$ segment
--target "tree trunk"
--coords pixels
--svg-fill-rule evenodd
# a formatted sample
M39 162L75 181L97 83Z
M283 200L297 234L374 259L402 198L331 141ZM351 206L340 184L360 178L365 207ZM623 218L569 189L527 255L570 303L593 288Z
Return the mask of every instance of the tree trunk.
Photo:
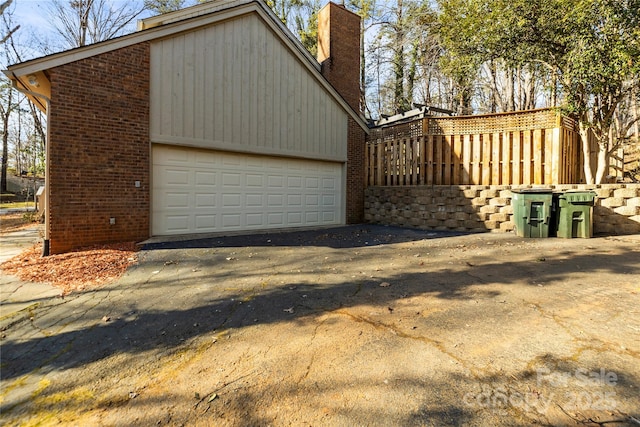
M2 138L2 156L0 178L0 193L7 193L7 178L8 158L9 118L14 107L12 103L13 101L13 88L10 87L6 105L0 106L0 109L3 121Z
M393 60L394 86L394 98L393 100L394 114L398 114L404 112L406 108L406 101L404 87L404 74L405 70L404 53L404 33L403 10L403 0L397 0L396 21L395 26L393 29L394 33Z
M22 111L19 107L17 110L18 119L17 122L17 133L15 141L16 152L15 159L16 174L21 174L22 169L22 146L21 142L22 138Z
M609 161L609 155L608 144L603 144L601 141L598 146L597 166L595 180L595 184L601 184L606 175L608 169Z
M8 120L4 120L3 128L2 143L2 162L1 166L0 189L0 193L7 193L7 179L8 157Z
M632 93L633 105L632 110L633 108L634 126L634 133L636 144L640 146L640 122L639 117L640 115L639 110L640 110L638 102L639 97L637 95L638 87L635 87Z
M506 80L507 85L506 90L506 111L510 112L515 111L515 107L514 74L514 69L505 65L506 71Z
M530 79L530 83L528 101L528 109L532 109L536 108L536 104L537 82L537 74L535 68L531 66L530 74L531 72Z
M490 106L490 113L497 113L497 106L499 99L499 94L497 86L497 71L495 61L491 60L489 64L489 72L491 76L491 92L490 99L491 97Z
M515 104L516 110L522 110L526 109L526 76L522 66L518 66L516 69L516 75L515 79L517 83L517 88L518 92L517 101Z
M585 178L585 184L593 184L594 180L592 171L591 166L591 151L589 133L589 129L584 127L583 123L581 121L580 125L580 136L582 145L583 157L583 167Z
M410 56L410 60L407 78L407 87L405 99L406 104L405 108L411 109L414 100L413 96L418 62L419 56L419 45L418 41L413 41Z

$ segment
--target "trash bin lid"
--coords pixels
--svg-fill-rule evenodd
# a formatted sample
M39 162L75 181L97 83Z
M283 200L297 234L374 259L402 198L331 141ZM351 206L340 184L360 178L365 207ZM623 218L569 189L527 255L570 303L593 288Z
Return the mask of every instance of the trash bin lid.
M596 193L592 191L586 191L575 190L571 191L566 191L563 195L559 196L571 203L583 203L587 202L589 203L593 202L596 195Z
M540 188L524 188L526 189L521 189L511 190L512 193L525 194L546 194L551 193L554 191L552 189Z

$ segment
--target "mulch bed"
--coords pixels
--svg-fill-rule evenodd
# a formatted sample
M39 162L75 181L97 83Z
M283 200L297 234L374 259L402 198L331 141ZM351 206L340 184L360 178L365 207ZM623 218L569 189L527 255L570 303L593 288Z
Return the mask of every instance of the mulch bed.
M127 268L137 262L136 246L134 241L118 244L95 246L68 253L43 257L41 245L37 245L24 251L15 257L1 264L0 268L4 273L14 275L25 281L48 283L61 289L64 295L74 292L81 291L115 281L125 272Z

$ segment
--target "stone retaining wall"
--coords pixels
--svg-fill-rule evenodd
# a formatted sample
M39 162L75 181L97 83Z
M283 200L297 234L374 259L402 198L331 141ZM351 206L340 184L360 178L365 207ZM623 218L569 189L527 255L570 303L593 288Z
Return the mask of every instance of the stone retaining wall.
M371 223L414 227L428 229L482 232L493 230L506 232L514 229L513 213L511 189L534 188L528 184L518 186L395 186L391 187L377 186L365 188L365 221ZM640 233L640 184L603 184L601 185L555 185L543 187L557 191L574 190L594 190L597 196L593 212L594 234L633 234Z

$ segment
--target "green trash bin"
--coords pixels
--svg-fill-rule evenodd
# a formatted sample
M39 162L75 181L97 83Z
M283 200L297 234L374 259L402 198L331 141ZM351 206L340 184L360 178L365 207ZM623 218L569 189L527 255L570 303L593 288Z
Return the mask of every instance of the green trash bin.
M557 227L557 237L564 238L591 238L593 235L593 221L592 214L596 193L592 191L568 191L559 196L559 207Z
M517 236L531 238L545 238L550 236L555 231L554 224L552 220L553 191L550 189L523 189L519 190L512 190L513 195L512 199L513 215L515 226L515 232Z

